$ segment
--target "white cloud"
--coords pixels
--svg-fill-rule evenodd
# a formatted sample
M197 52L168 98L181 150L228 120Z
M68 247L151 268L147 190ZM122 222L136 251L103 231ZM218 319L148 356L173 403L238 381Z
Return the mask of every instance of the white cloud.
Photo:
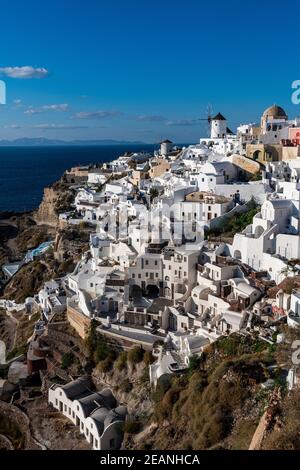
M25 107L25 106L22 101L21 99L14 99L13 102L13 107L11 108L16 109L17 109Z
M73 118L78 119L102 119L110 117L122 115L120 114L123 114L117 111L96 111L94 112L79 112L74 115Z
M7 129L19 129L23 128L23 126L18 124L8 124L10 125L5 125L4 128Z
M31 127L36 129L51 130L57 130L62 129L66 130L79 129L85 129L89 127L87 126L72 126L63 124L47 123L40 123L42 124L38 124Z
M0 67L0 74L11 78L21 79L42 78L46 77L49 73L48 69L42 68L35 68L31 66L23 66L19 67Z
M45 110L62 111L66 111L69 107L70 106L66 103L62 103L64 104L58 104L46 105L42 106L42 109Z
M49 130L66 130L87 129L97 129L106 128L103 126L98 126L78 125L74 125L55 123L41 123L32 125L14 124L8 124L3 126L4 129L18 130L19 129L36 129L48 131Z
M167 120L164 116L158 115L139 115L137 119L141 121L154 122L162 122Z
M25 112L24 110L24 114L30 115L39 114L46 111L67 111L69 107L70 106L66 103L62 103L64 104L60 104L44 105L39 108L33 108L31 105Z
M25 112L24 110L24 114L28 115L32 115L41 113L42 111L41 109L37 108L29 107L31 108L28 108Z

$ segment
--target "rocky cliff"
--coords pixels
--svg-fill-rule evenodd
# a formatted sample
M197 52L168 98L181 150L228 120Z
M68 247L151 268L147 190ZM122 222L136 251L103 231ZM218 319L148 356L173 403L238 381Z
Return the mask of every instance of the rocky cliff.
M56 227L57 226L59 213L70 209L70 205L73 201L73 193L69 190L67 186L63 184L56 183L53 186L44 188L44 194L43 199L35 215L35 219L38 224L44 224Z

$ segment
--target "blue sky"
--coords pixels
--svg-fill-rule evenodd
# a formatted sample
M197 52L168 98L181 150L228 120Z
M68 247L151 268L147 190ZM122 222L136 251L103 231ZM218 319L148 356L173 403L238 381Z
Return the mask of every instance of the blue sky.
M291 82L300 78L299 61L299 3L289 0L282 3L252 0L251 4L234 0L206 2L194 0L80 0L10 1L0 0L1 12L0 38L1 44L0 65L1 79L5 81L7 89L7 105L0 105L0 138L37 137L72 139L121 139L154 142L166 137L178 142L194 142L207 133L206 124L195 121L207 115L207 105L211 105L214 113L220 111L228 118L229 126L234 129L239 123L257 121L265 108L274 103L282 105L291 117L300 114L300 106L291 104Z

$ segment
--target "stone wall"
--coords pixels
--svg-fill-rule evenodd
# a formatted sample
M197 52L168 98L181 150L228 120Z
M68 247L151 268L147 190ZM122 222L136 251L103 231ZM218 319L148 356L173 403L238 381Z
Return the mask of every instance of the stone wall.
M230 159L234 165L235 165L247 173L251 174L255 174L260 171L260 167L259 163L256 162L251 159L245 157L241 155L235 154L230 157Z
M67 317L70 324L76 331L79 335L81 338L85 339L90 326L91 320L91 319L76 310L68 305L67 310Z

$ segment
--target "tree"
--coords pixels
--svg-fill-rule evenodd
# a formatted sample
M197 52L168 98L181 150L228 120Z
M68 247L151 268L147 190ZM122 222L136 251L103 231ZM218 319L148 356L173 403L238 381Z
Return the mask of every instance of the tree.
M155 188L151 188L150 191L150 202L152 203L155 198L158 197L159 193L157 189Z
M92 319L89 332L86 341L86 345L88 352L89 357L95 364L108 358L113 359L115 356L115 352L112 347L108 344L107 340L104 336L97 332L98 321Z
M189 370L190 372L194 372L195 370L199 369L199 368L201 361L201 357L195 354L193 354L189 359Z
M66 369L70 367L73 363L75 358L74 354L70 351L70 352L65 353L62 358L61 367L62 369Z

